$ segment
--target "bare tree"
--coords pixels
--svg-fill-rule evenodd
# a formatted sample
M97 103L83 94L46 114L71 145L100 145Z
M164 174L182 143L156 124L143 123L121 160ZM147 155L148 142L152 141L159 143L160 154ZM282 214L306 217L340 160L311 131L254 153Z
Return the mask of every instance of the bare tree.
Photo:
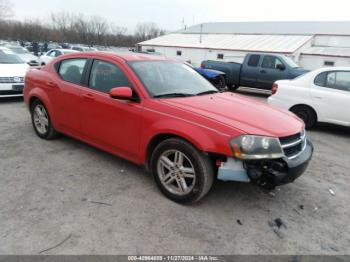
M126 35L127 31L127 28L115 25L116 24L111 23L110 26L110 30L111 34L118 36L125 35Z
M92 35L96 37L96 41L101 44L104 44L104 37L107 33L108 29L108 25L107 21L103 18L98 16L92 16L88 21L88 25L91 30Z
M9 1L11 0L0 0L0 20L8 19L9 18L13 15L12 2Z
M152 22L147 22L149 23L141 23L137 24L135 31L135 35L138 40L141 41L148 40L162 35L166 32L165 31L160 29L156 24Z
M57 13L51 13L49 23L44 24L38 19L27 19L23 21L0 19L0 39L31 41L52 41L60 43L68 42L69 43L77 43L91 45L116 46L132 47L137 43L164 34L165 31L160 29L155 23L148 23L138 24L136 30L135 34L127 34L127 28L111 23L102 17L96 16L87 17L82 14L77 14L66 12L59 12ZM0 0L0 7L4 6L9 4L8 0ZM6 14L2 10L1 14Z

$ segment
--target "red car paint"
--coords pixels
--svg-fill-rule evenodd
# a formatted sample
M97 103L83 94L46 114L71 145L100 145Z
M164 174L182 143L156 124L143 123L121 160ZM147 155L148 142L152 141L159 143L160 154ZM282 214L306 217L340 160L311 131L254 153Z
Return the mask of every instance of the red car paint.
M157 99L150 97L139 79L126 62L138 60L167 60L162 57L131 53L117 54L97 52L79 53L61 56L40 69L36 68L29 70L25 78L24 100L28 107L33 98L38 98L43 102L49 113L53 125L56 130L138 164L145 164L147 157L147 148L153 138L163 134L178 136L190 142L201 151L229 156L233 156L228 140L243 134L250 134L277 137L289 136L299 132L304 129L304 123L292 114L272 107L264 103L231 93L222 93L199 96L179 98L165 98ZM124 72L140 97L140 101L127 101L112 99L109 95L88 88L63 81L57 74L54 63L69 58L94 58L114 63Z

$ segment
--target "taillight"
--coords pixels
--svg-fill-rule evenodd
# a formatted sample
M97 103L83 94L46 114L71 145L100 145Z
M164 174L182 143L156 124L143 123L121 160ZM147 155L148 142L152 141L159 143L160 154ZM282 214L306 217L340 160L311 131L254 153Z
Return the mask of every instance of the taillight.
M272 88L272 95L276 94L278 90L278 84L277 83L273 83Z
M205 67L203 63L201 63L200 67L203 69L205 69Z

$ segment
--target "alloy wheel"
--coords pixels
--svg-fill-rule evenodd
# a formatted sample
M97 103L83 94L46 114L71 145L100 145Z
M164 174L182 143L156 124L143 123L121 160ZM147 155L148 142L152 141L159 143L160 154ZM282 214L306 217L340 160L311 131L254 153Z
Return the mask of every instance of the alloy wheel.
M161 154L158 160L157 165L157 172L160 180L163 186L170 192L177 195L182 196L187 194L191 192L195 185L196 179L196 175L194 167L192 163L186 155L180 151L176 150L169 150Z
M43 105L39 104L37 104L34 109L33 114L34 124L37 131L39 133L42 135L46 134L48 132L49 124L49 119L46 110Z

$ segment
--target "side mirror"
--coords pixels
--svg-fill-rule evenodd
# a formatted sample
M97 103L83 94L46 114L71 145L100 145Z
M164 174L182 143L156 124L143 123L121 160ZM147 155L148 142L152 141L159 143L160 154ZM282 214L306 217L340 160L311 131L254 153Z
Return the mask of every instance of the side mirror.
M117 88L112 88L109 93L110 97L114 99L125 100L135 100L133 96L133 92L131 88L129 87L115 87Z
M285 65L283 64L277 64L276 68L282 71L285 70Z

